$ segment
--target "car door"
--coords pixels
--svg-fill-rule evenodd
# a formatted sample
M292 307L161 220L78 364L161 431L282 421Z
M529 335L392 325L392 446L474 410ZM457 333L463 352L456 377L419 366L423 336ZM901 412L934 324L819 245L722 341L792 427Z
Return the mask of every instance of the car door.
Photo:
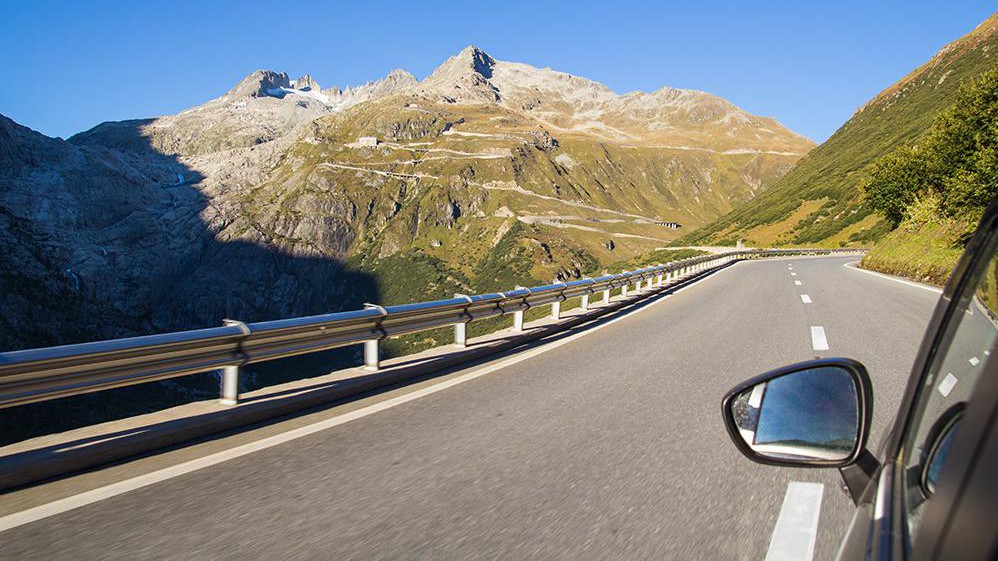
M998 212L992 204L944 290L916 360L903 402L886 447L872 505L872 534L867 553L874 559L994 559L998 520L998 480L998 442L994 427L998 403L998 246ZM863 522L860 515L853 526Z

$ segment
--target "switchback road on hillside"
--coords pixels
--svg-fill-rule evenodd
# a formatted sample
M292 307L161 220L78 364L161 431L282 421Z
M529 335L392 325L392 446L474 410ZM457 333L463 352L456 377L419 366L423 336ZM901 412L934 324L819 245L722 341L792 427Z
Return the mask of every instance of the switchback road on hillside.
M938 293L844 267L853 257L742 262L579 337L560 340L500 368L486 364L413 386L198 445L194 452L215 453L228 446L359 411L372 411L331 428L0 532L0 557L7 559L185 559L556 558L765 559L789 484L796 482L821 484L815 559L833 559L853 506L841 489L838 471L776 468L757 465L739 455L729 441L720 418L720 399L732 385L769 369L816 357L847 356L865 363L874 381L875 405L871 448L875 449L896 408ZM19 492L71 496L75 478L91 489L112 483L112 474L162 468L181 449L95 474L86 474ZM419 391L418 399L394 400Z

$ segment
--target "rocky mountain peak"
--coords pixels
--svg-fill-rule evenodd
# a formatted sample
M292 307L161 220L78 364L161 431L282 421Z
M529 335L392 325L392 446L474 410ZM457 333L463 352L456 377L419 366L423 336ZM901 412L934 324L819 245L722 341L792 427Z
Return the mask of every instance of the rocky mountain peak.
M394 84L403 85L414 85L419 81L410 73L403 69L393 69L383 80L383 81Z
M495 102L500 100L498 89L489 81L493 74L496 60L476 46L468 46L456 55L449 58L442 64L422 83L424 87L440 95L447 101L478 102Z
M492 78L492 70L496 63L495 59L474 45L470 45L461 51L456 57L458 62L464 66L469 67L475 72L487 79Z
M253 97L265 97L269 95L268 90L291 87L291 82L287 73L283 72L279 73L269 70L257 70L252 73L242 80L226 94L226 97L232 98Z
M310 74L306 74L291 83L291 87L298 90L309 91L313 91L317 92L321 90L319 85Z

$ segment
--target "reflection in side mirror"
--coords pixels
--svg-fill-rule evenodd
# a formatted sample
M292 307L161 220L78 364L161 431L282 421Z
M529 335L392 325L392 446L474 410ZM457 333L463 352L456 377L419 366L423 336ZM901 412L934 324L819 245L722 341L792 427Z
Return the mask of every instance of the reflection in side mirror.
M869 420L867 405L871 391L865 369L858 363L844 359L825 359L797 365L769 373L736 388L724 400L724 415L729 432L739 449L753 460L771 464L805 466L844 466L854 460L865 445L866 430Z
M960 426L967 402L960 402L946 410L937 420L930 430L925 440L926 450L921 463L922 467L921 481L924 497L930 497L935 491L942 469L946 462L951 447Z

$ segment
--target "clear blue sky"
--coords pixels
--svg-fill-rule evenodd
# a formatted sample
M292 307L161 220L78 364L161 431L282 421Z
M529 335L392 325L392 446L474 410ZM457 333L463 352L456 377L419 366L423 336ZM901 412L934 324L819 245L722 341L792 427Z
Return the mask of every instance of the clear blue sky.
M618 92L656 89L663 86L700 89L718 94L751 112L774 117L797 132L820 142L826 138L861 104L923 62L946 43L970 31L997 8L979 0L860 2L634 2L622 1L386 2L168 1L88 1L4 0L0 5L0 74L5 82L0 91L0 113L48 135L66 137L103 121L171 114L218 96L258 67L288 72L292 77L310 72L323 87L352 85L379 78L394 68L405 68L421 79L443 60L471 43L500 59L547 66L603 82Z

